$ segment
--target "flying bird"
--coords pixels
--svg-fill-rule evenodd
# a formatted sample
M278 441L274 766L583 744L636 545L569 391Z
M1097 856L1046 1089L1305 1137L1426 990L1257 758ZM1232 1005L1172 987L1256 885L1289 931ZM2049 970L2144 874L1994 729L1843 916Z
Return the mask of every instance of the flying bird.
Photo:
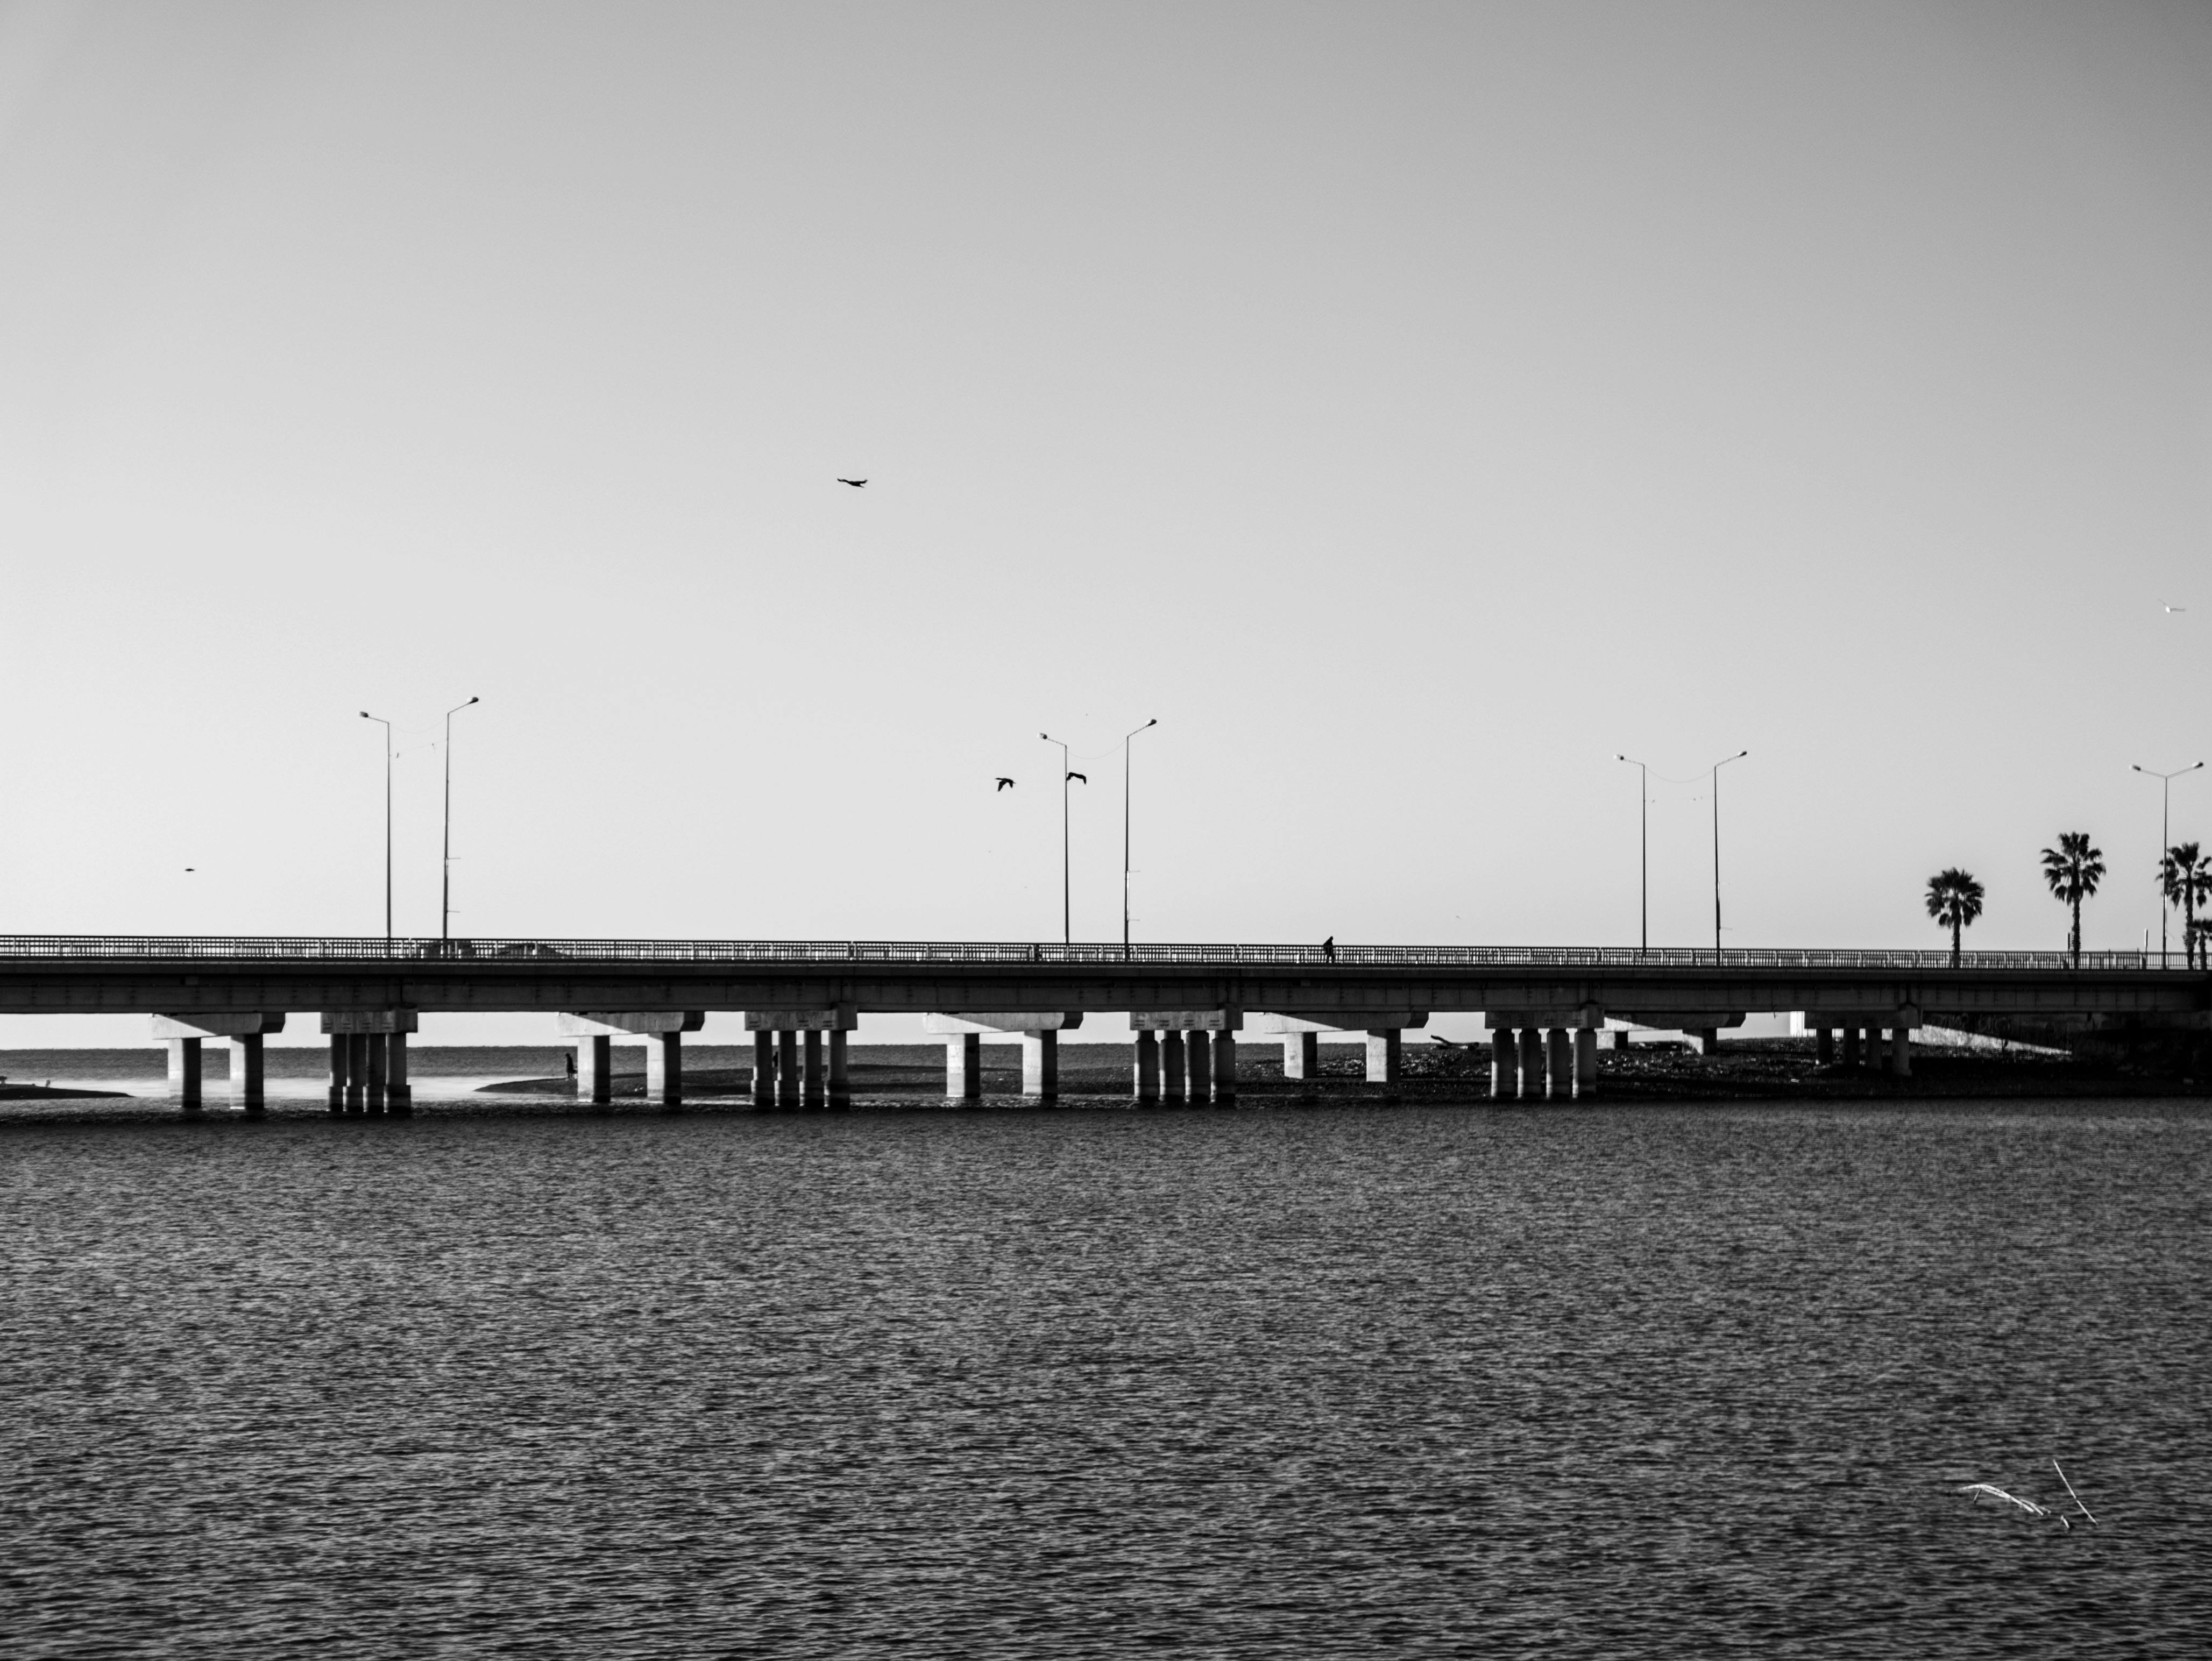
M2186 612L2186 606L2178 606L2160 602L2163 610L2169 614Z
M836 482L857 488L864 488L868 482L866 478L857 479L840 477Z
M1071 780L1087 783L1087 775L1079 772L1070 771L1066 775L1067 779Z
M188 867L184 869L185 873L189 874L196 872L196 868Z
M1016 782L1012 778L1000 776L996 779L996 790L1000 791L1014 785Z

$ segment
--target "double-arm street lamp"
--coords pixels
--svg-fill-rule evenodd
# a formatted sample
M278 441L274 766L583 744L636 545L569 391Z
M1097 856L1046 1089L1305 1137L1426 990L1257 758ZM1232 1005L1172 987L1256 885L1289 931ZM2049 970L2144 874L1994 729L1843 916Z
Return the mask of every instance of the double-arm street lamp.
M444 821L441 847L441 943L447 941L450 906L450 861L452 716L480 702L480 698L473 696L465 703L446 712L444 742Z
M1061 748L1063 755L1062 777L1063 834L1063 909L1064 943L1072 943L1072 891L1069 871L1069 801L1067 786L1071 780L1080 779L1087 784L1087 777L1073 773L1070 768L1071 759L1068 746L1065 742L1051 739L1048 734L1040 733L1041 739Z
M1715 917L1715 962L1717 967L1722 962L1722 915L1717 797L1717 774L1720 767L1748 755L1747 749L1716 762L1709 771L1711 785Z
M2171 903L2164 885L2164 864L2170 848L2170 784L2172 779L2203 767L2205 763L2202 761L2185 767L2164 773L2131 763L2131 770L2161 781L2161 830L2160 846L2160 957L2162 968L2167 967L2167 923Z

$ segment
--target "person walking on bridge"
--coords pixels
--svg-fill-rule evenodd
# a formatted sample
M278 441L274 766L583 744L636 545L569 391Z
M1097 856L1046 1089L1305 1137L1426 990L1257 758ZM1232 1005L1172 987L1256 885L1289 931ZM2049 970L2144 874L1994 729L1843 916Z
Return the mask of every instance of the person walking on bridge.
M1333 935L1323 941L1322 949L1328 961L1335 961L1337 955L1334 941Z

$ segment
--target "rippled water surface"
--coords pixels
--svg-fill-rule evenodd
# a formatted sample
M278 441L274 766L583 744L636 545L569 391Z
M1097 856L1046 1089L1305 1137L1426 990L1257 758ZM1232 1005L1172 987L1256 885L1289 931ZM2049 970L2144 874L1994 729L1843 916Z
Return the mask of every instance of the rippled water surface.
M1468 1108L293 1119L0 1127L0 1648L20 1656L946 1654L1696 1654L2179 1653L2212 1616L2206 1119L2200 1108L2050 1103L1960 1110ZM1979 1480L2059 1504L2055 1453L2100 1519L2072 1531L1972 1506L1951 1489Z

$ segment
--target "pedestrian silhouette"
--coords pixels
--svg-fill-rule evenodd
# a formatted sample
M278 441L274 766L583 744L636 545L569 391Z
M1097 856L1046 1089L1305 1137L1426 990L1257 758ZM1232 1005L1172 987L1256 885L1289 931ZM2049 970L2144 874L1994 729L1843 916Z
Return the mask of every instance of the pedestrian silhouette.
M564 1065L565 1076L572 1079L577 1076L577 1066L574 1053L571 1051L564 1053Z
M1333 961L1336 960L1337 955L1333 935L1322 942L1322 949L1328 960Z

